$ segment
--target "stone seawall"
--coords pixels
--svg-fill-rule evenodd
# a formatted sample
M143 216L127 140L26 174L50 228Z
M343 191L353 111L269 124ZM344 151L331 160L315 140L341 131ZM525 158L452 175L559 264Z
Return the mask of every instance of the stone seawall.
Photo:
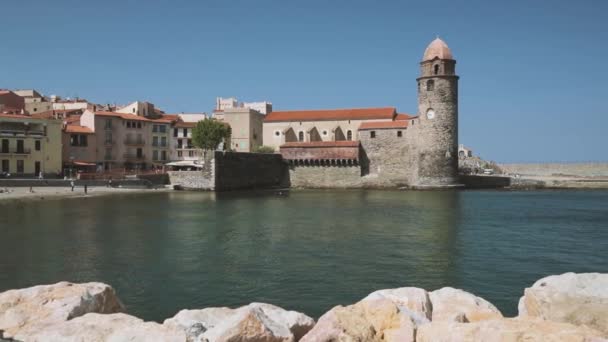
M316 321L305 314L264 303L254 303L233 309L225 307L181 310L161 323L148 322L124 313L126 309L111 286L101 283L78 284L63 282L0 293L0 340L21 341L133 341L280 342L318 342L341 341L398 342L465 341L530 342L553 341L588 342L605 342L608 337L608 274L592 273L566 273L541 279L524 290L519 302L517 317L507 318L490 302L471 293L458 289L446 287L432 291L414 287L403 287L375 291L354 304L334 307Z
M215 152L215 190L220 191L261 188L280 187L286 177L287 167L280 154L268 153Z
M522 163L520 164L499 164L500 168L506 173L513 174L519 174L523 176L566 176L589 177L608 177L608 163Z
M361 188L363 185L360 166L289 166L289 180L291 187L296 188Z
M287 165L283 161L280 155L276 154L244 153L238 152L215 152L212 158L208 158L203 164L203 169L196 171L168 171L169 180L171 185L185 189L198 190L223 191L286 186L287 172Z

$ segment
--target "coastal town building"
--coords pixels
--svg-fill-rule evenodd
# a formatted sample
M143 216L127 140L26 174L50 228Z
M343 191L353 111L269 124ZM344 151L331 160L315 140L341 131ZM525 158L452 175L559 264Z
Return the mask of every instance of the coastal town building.
M24 98L9 90L4 90L0 89L0 113L11 114L24 114L25 110L25 102Z
M308 111L275 111L265 117L264 124L264 144L272 146L279 146L281 154L290 164L290 183L295 186L324 187L406 186L415 187L449 187L458 185L458 78L455 68L456 61L446 43L437 37L425 50L420 66L421 75L417 79L418 105L418 115L398 114L394 108L374 108Z
M349 141L359 141L357 133L360 126L366 122L401 121L411 117L406 114L398 114L395 108L391 107L384 108L367 108L320 110L282 111L275 111L267 115L264 119L263 125L264 145L274 147L277 151L281 145L292 142Z
M460 159L464 159L473 157L473 154L472 149L469 148L462 144L459 144L458 151L458 156Z
M265 115L253 109L242 107L236 108L227 108L223 110L217 110L213 112L213 118L217 120L228 124L231 128L231 134L230 141L227 143L230 149L239 152L254 152L258 147L262 146L263 138L263 122Z
M61 122L57 120L40 119L24 115L0 114L0 155L1 173L16 176L37 177L41 175L50 175L55 176L61 172L61 155L62 151L61 140Z
M24 109L26 113L32 114L52 110L53 107L51 102L47 100L44 96L37 91L32 89L26 89L24 90L15 90L14 93L20 96L24 99Z

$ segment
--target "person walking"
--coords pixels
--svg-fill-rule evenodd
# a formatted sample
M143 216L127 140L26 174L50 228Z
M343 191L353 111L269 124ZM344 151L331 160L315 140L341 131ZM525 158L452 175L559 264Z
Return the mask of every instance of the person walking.
M84 190L85 196L87 194L88 190L88 186L86 183L84 186Z
M75 185L73 180L71 180L70 182L71 188L72 193L74 190Z

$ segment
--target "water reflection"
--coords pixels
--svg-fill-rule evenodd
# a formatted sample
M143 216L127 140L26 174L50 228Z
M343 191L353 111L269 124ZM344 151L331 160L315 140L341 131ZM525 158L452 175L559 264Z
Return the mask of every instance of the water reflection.
M256 301L269 302L316 316L335 305L353 303L375 289L410 286L433 289L445 286L462 287L496 301L512 312L518 296L528 280L550 270L555 273L561 270L554 262L556 256L571 269L578 264L597 271L606 266L602 251L607 249L608 232L596 228L608 223L608 215L601 205L608 199L608 193L578 195L568 194L561 203L549 195L544 200L515 193L380 191L292 191L286 194L273 192L239 193L178 192L28 203L24 205L3 205L0 221L0 290L61 281L103 281L113 285L132 313L148 319L162 320L180 309L213 306L234 306ZM569 254L557 254L548 247L529 242L534 234L565 244L589 243L592 247ZM559 208L577 208L568 213L570 220L583 224L584 235L569 231L562 216L552 220ZM538 203L554 203L542 208ZM535 256L533 264L525 256Z

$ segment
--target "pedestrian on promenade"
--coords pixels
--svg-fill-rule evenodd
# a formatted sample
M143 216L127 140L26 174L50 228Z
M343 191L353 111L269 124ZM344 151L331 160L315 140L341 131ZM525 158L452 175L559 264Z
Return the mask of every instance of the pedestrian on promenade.
M88 186L86 183L84 186L84 190L85 196L87 194L88 190Z
M73 192L74 191L74 187L75 185L73 180L72 179L70 183L71 187L71 191Z

